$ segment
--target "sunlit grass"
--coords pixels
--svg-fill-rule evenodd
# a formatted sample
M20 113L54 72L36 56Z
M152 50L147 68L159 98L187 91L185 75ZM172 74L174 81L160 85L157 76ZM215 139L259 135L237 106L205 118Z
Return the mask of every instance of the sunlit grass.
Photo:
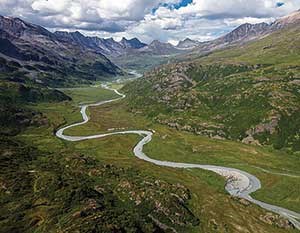
M78 142L67 142L59 139L54 136L55 129L67 124L80 121L81 117L79 109L73 105L81 101L80 96L89 101L89 94L97 101L111 97L104 92L94 90L90 93L84 89L77 89L70 92L75 102L68 102L57 104L41 104L34 107L46 115L49 120L49 125L39 128L31 128L21 134L18 138L38 147L41 151L59 153L77 153L96 158L105 163L114 164L121 167L135 167L147 174L174 183L181 183L188 187L192 193L190 205L195 213L203 222L199 227L192 230L196 232L202 231L209 232L209 226L208 222L212 219L216 219L229 225L231 230L236 225L248 224L257 229L269 232L280 232L282 231L257 221L258 216L263 213L263 210L253 205L246 207L230 197L224 190L225 180L214 173L197 169L175 169L156 166L136 159L131 150L140 138L136 135L122 135L93 140ZM162 125L156 124L141 115L128 112L125 100L107 105L96 107L89 110L91 121L85 125L68 130L67 133L73 135L85 135L96 134L112 129L152 129L156 131L152 142L145 146L145 151L151 158L172 161L224 165L240 168L258 176L262 181L264 188L255 195L259 199L298 211L300 193L297 190L297 179L284 178L261 172L251 167L251 165L259 166L279 172L283 167L293 173L298 173L299 160L286 154L279 154L257 147L244 145L238 142L214 140L184 132L180 132Z

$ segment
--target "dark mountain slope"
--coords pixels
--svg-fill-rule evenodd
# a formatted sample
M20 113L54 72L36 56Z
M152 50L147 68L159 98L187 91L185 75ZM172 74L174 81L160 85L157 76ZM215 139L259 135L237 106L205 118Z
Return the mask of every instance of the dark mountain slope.
M240 26L231 32L217 40L216 42L219 43L236 43L240 41L247 41L252 40L256 38L258 38L264 35L268 32L269 26L270 28L269 24L264 23L256 24L251 24L247 23Z
M0 56L7 61L12 61L17 62L21 67L17 70L22 70L22 72L26 72L28 77L31 81L53 86L64 85L68 85L77 82L88 82L85 80L91 80L106 79L121 73L120 69L116 66L99 51L96 51L80 44L84 41L84 38L80 38L78 34L74 43L68 43L71 41L63 41L56 35L39 26L28 23L20 19L0 16L0 37L1 41L0 52Z

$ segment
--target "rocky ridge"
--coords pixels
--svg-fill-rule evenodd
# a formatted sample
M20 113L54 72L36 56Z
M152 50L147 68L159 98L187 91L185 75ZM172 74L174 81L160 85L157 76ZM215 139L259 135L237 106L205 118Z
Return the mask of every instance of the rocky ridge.
M100 78L105 79L122 73L122 71L100 52L90 49L87 45L83 46L80 44L86 42L79 33L75 33L72 38L75 43L69 43L69 40L63 40L56 34L51 32L40 26L28 23L18 18L6 17L0 16L0 38L1 42L0 51L0 56L1 60L0 67L8 71L22 72L26 74L27 78L37 83L47 85L64 85L69 81L64 78L69 77L70 84L72 79L82 80L81 82L88 79L95 80Z

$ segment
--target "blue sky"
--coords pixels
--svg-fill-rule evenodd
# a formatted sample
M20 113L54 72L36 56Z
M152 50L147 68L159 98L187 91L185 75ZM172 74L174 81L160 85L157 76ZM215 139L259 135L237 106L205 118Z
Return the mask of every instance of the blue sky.
M181 0L180 2L170 3L160 3L156 8L155 6L152 10L153 15L159 7L164 7L170 9L178 9L182 7L186 7L187 6L193 2L193 0Z
M183 0L177 5L178 7L178 8L187 6L188 4L192 3L192 0Z
M277 2L276 5L276 7L280 7L284 6L285 3L283 2Z
M133 37L137 37L145 42L150 42L155 39L167 42L175 43L187 37L194 39L203 41L213 39L229 31L243 23L249 22L250 23L271 22L277 18L290 13L300 8L300 0L190 0L83 0L0 0L0 15L20 17L27 21L41 25L52 31L59 30L73 31L78 30L87 35L94 35L102 37L112 37L119 39L124 36L129 38Z

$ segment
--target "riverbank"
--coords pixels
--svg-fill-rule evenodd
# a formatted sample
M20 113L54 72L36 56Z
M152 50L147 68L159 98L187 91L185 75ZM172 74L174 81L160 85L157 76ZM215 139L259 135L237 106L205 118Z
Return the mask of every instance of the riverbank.
M85 124L89 121L86 111L88 107L93 107L117 101L127 97L123 94L119 93L116 89L112 89L106 86L102 87L113 91L121 97L105 101L100 102L95 104L85 105L81 106L81 114L83 118L82 122L70 125L63 128L57 131L56 136L62 139L69 141L79 141L100 138L121 134L137 134L141 136L144 135L144 137L136 146L133 151L136 157L143 160L147 161L160 166L164 166L176 168L199 168L212 171L220 175L225 177L227 181L226 189L231 195L246 199L251 202L260 205L261 207L279 214L289 219L293 224L296 228L300 230L300 214L277 206L271 205L254 199L249 195L261 188L260 181L254 176L246 172L231 168L214 166L215 165L187 164L155 160L150 158L143 153L143 146L151 141L153 133L149 131L138 130L132 131L124 131L102 134L87 136L66 136L63 134L65 129L71 128Z

